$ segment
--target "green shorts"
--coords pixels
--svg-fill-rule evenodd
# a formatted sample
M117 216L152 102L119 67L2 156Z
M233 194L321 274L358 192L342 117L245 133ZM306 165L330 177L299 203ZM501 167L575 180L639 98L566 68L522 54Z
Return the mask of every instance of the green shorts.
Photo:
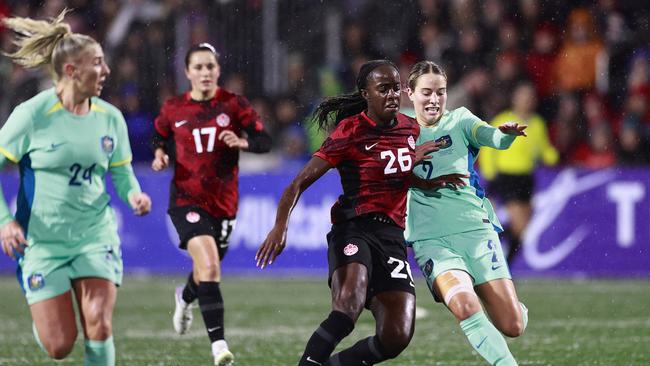
M493 280L505 278L511 279L511 275L503 253L497 232L493 230L476 230L468 232L450 235L439 238L417 241L412 245L415 258L423 274L432 293L434 280L443 272L454 269L465 271L472 277L475 286Z
M40 244L36 243L27 248L24 255L19 261L19 279L29 305L51 298L55 297L68 291L72 288L72 279L90 277L107 279L119 286L122 281L123 263L119 244L87 244L76 246L68 246L53 244Z

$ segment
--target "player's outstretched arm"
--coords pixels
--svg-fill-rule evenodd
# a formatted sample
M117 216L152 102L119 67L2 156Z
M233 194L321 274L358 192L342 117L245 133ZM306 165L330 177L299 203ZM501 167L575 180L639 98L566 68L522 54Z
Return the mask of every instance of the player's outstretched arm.
M301 194L305 190L331 168L331 165L323 159L316 157L312 157L310 161L305 165L301 171L285 189L279 202L276 214L276 218L274 226L267 236L257 251L255 258L257 267L263 268L273 263L276 258L283 250L286 245L286 236L288 228L289 217Z
M509 135L519 136L523 136L526 137L527 135L525 131L525 129L529 126L525 125L520 125L517 123L513 122L509 122L502 125L497 128L503 133Z

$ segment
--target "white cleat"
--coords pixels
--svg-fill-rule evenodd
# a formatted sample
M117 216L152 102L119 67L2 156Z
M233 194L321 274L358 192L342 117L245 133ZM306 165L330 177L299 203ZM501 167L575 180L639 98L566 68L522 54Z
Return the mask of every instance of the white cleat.
M226 343L223 339L212 343L212 352L214 356L214 366L230 366L234 365L234 355L230 352Z
M176 288L174 297L175 301L175 309L173 317L173 326L175 331L179 334L185 334L189 329L191 325L193 318L192 309L191 305L186 303L182 298L183 287L181 286Z

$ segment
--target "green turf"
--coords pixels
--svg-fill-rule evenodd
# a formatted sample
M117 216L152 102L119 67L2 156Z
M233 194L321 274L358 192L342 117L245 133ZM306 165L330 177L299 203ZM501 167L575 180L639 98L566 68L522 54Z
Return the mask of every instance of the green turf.
M520 297L530 309L530 322L526 333L518 339L509 340L510 348L521 365L650 365L650 281L591 281L579 282L530 280L517 282ZM323 279L226 278L222 286L226 303L226 336L239 366L295 365L309 336L329 312L329 291ZM201 323L200 314L195 310L195 322L190 333L184 336L176 336L171 327L172 296L173 288L182 278L146 277L127 277L119 293L114 325L118 365L211 365L208 340ZM396 359L383 364L388 365L483 365L487 364L473 352L449 312L431 300L423 282L418 282L418 307L426 310L426 316L417 320L416 333L408 349ZM38 348L32 337L29 313L17 284L12 277L0 277L0 365L48 365L53 363ZM339 345L339 349L374 332L372 317L364 314L351 335ZM82 365L83 342L80 338L72 354L60 364Z

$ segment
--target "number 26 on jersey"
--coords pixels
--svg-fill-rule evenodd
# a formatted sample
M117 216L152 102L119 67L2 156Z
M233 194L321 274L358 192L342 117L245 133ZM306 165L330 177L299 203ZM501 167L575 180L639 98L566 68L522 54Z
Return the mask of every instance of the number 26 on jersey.
M381 160L388 160L388 161L384 169L384 174L388 175L393 174L398 172L398 165L401 172L407 172L411 170L412 166L412 160L408 148L399 148L396 155L392 150L381 151L380 156ZM399 163L396 165L395 163Z

